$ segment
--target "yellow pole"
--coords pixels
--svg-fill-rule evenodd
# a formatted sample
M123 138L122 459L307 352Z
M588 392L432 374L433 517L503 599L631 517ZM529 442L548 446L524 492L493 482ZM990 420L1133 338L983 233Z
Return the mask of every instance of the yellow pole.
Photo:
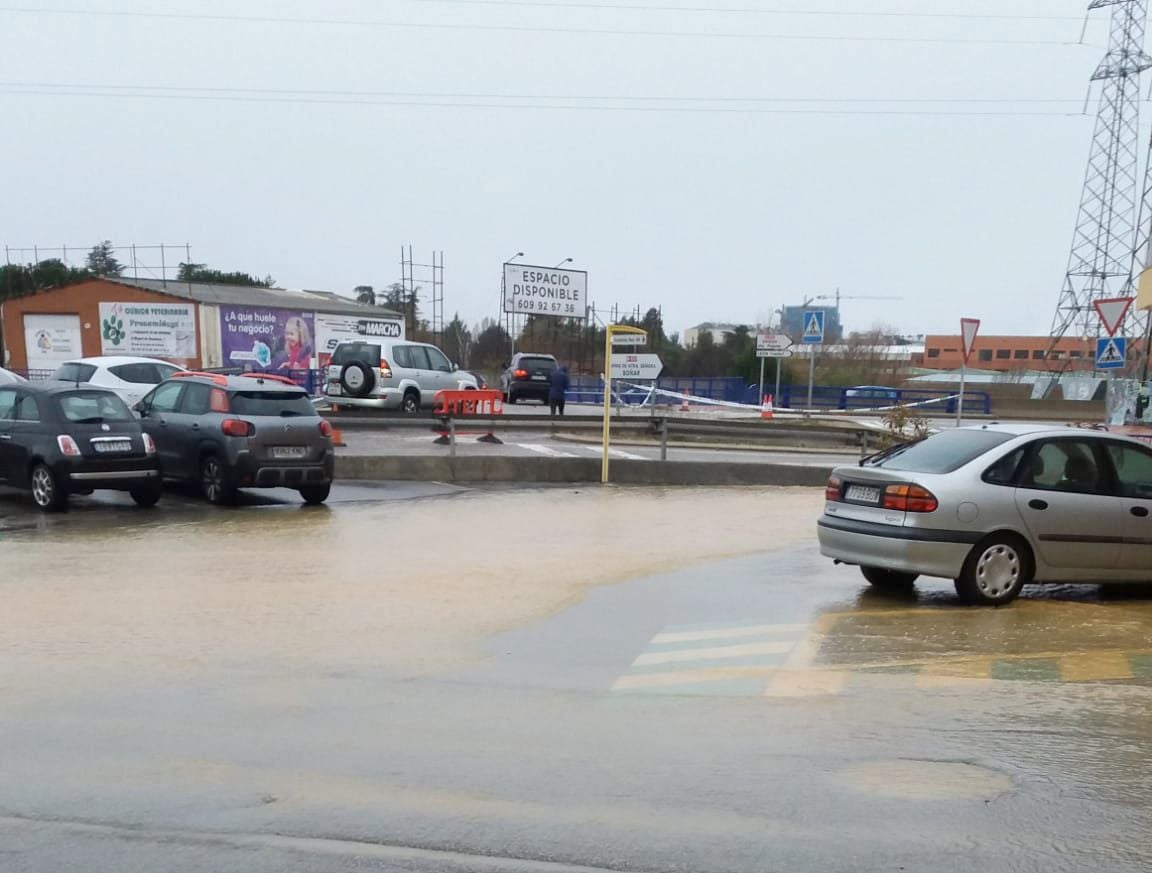
M608 326L605 331L606 339L604 362L603 426L602 451L602 484L607 484L609 480L609 444L610 440L611 364L613 326Z

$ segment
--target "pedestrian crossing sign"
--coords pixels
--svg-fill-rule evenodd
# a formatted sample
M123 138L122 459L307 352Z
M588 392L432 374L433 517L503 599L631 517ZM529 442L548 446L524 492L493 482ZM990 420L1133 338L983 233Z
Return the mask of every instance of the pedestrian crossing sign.
M803 316L803 326L802 343L815 345L823 344L825 333L825 310L805 310Z
M1097 340L1096 359L1096 369L1120 369L1125 366L1127 355L1127 337L1102 337Z

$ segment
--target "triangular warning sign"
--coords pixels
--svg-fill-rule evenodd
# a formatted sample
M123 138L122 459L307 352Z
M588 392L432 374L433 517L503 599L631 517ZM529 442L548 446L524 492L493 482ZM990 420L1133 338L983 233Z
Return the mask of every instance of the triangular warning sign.
M1094 306L1109 336L1113 336L1122 324L1133 301L1132 297L1100 299L1094 301Z
M980 325L980 320L975 319L961 318L963 354L965 363L967 363L971 355Z
M811 313L804 332L806 336L820 336L822 331L819 317L815 313Z
M1124 360L1125 356L1121 352L1118 344L1115 338L1109 339L1098 358L1098 363L1113 363Z

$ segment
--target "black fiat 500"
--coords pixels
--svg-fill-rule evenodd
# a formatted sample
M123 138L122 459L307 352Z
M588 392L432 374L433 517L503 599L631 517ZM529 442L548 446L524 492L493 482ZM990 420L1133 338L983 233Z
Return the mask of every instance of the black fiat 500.
M153 506L161 495L160 470L155 445L123 401L111 391L68 383L31 383L0 386L0 484L30 491L37 506L46 511L66 509L69 494L89 494L98 489L127 491L139 506Z

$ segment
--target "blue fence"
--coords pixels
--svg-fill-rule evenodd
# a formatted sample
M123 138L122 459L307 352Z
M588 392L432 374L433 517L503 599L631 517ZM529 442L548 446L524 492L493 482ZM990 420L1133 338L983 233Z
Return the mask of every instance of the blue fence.
M949 413L955 413L957 408L956 392L947 390L903 389L876 387L859 388L815 386L813 390L812 409L860 410L879 408L899 405L924 407L929 410L942 410ZM779 397L775 399L775 406L783 408L808 408L808 386L798 386L783 386ZM965 390L964 395L965 409L974 413L990 414L992 409L991 395L986 392Z

